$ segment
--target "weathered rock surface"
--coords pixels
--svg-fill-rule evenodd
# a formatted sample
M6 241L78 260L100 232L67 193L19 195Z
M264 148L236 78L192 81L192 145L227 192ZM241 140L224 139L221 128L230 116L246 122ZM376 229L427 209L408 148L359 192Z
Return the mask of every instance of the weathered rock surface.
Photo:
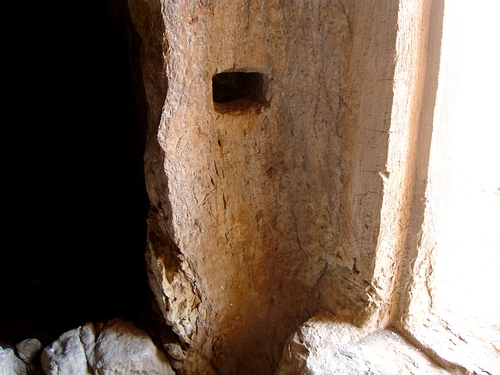
M92 323L88 323L83 326L64 333L54 342L43 351L42 356L42 367L47 374L61 375L66 374L79 373L83 375L88 375L92 374L90 371L91 366L96 362L93 359L93 347L95 344L95 330ZM87 359L86 351L89 351L89 358Z
M34 338L29 338L31 339L26 339L16 344L16 350L19 357L21 359L27 364L28 368L28 373L33 375L41 373L40 362L40 356L43 348L42 343L38 339Z
M151 205L148 221L147 259L149 282L164 319L178 335L177 342L164 342L180 374L274 374L286 339L320 309L328 310L338 318L364 328L363 335L354 329L350 341L365 349L364 335L369 342L392 342L390 333L367 336L369 332L379 332L401 318L410 279L416 275L409 269L414 256L411 242L420 232L418 212L424 201L414 194L425 179L425 153L421 146L430 125L421 118L422 108L428 108L430 69L435 64L428 57L429 45L440 37L430 38L432 2L382 1L368 7L365 1L238 0L202 1L129 0L133 22L142 39L141 63L147 99L149 128L145 158L147 187ZM251 73L259 79L247 82L244 73Z
M124 375L153 374L162 375L174 373L163 352L156 347L149 336L132 323L114 319L105 324L94 325L90 323L65 333L57 340L44 350L42 356L42 365L46 375L68 375L79 374L83 375L106 374Z
M26 364L31 365L37 354L42 350L42 344L38 339L32 338L30 339L26 339L17 344L16 345L16 349L19 356Z
M328 283L318 283L324 273L342 272L340 280L352 286L350 292L339 296L330 291L322 294L322 300L347 315L352 314L347 305L366 306L364 277L370 277L372 258L350 254L346 246L336 251L341 239L340 209L342 189L346 171L343 160L343 122L348 113L360 106L357 101L348 106L350 92L344 83L348 80L353 28L363 23L351 24L348 8L341 2L261 1L175 2L133 0L129 2L134 20L143 39L141 61L150 110L150 136L145 158L148 191L151 203L147 257L151 287L166 321L178 335L183 352L171 352L172 356L184 359L184 373L274 373L285 339L316 311L320 286L328 287ZM238 100L231 104L214 103L213 76L222 72L253 72L261 75L264 90L258 102ZM162 53L151 54L159 35L164 37L163 52L166 74L153 68L161 66ZM160 8L161 3L163 24L148 22L140 15ZM385 76L389 76L393 60L387 43L389 54L378 62ZM391 82L378 80L378 93L387 90L386 100L390 101ZM169 80L167 98L157 97L164 92L159 83ZM371 11L360 15L361 19L375 17ZM362 82L375 83L379 77L375 75ZM368 237L377 231L377 226L370 226ZM160 106L164 105L161 121L157 121ZM357 40L369 39L362 31ZM360 271L364 273L355 280L349 280ZM388 17L398 14L395 6Z
M301 326L299 331L294 334L284 347L284 351L277 375L285 375L300 374L304 375L361 374L385 375L420 374L446 374L450 373L435 364L421 352L409 344L397 333L387 330L372 333L343 322L335 322L335 317L329 313L322 311Z
M12 348L4 348L0 346L0 375L27 375L28 368L27 364L23 362L20 358L16 356Z

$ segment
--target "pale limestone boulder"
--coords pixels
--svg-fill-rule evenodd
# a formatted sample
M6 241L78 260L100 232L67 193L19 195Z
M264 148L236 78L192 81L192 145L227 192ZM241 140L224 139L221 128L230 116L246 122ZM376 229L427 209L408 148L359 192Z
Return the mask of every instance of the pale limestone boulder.
M330 313L321 311L303 325L290 339L285 345L282 358L276 375L290 375L294 374L313 375L349 375L361 374L382 375L447 374L450 373L434 363L426 356L407 342L398 333L388 330L369 333L366 329L356 327L348 323L334 321L335 317Z
M51 375L81 374L82 375L93 375L89 366L90 364L86 357L86 351L93 353L92 347L84 346L84 344L93 343L95 339L95 329L92 323L88 323L82 326L67 332L62 335L42 352L42 367L46 374ZM83 340L82 337L89 338L91 340Z
M163 352L156 347L149 336L132 323L114 319L107 323L94 326L91 322L83 326L65 333L57 340L44 350L42 357L42 366L47 375L70 375L74 374L105 375L115 375L156 374L169 375L174 373Z
M96 374L117 375L149 374L150 375L167 375L174 374L168 361L162 351L156 347L149 336L143 331L133 325L133 323L114 320L106 325L100 333L95 346L95 357L96 361L94 369Z
M34 338L30 338L22 341L16 344L16 348L17 354L21 360L23 360L27 364L28 368L28 373L34 375L41 373L40 362L40 356L43 349L42 343L38 339Z
M4 348L0 347L0 375L27 375L27 365L19 358L14 353L13 349L9 348Z
M33 361L36 356L43 348L41 343L38 339L34 338L30 338L22 341L16 345L16 349L19 356L26 364L31 365Z

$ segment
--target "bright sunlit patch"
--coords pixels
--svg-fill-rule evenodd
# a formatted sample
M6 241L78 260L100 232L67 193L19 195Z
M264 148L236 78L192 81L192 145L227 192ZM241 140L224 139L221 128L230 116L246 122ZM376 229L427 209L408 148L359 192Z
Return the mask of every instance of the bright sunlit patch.
M497 294L500 283L500 117L498 110L500 99L500 53L497 47L500 35L500 27L497 18L500 7L499 2L483 1L482 5L448 2L451 6L445 7L445 18L440 83L445 85L441 92L447 102L440 119L446 118L448 133L444 142L433 145L434 151L443 148L434 162L446 166L447 180L433 199L438 208L436 218L436 263L433 270L434 284L434 307L436 311L449 312L491 325L494 330L500 330L500 299ZM438 132L439 121L434 124Z

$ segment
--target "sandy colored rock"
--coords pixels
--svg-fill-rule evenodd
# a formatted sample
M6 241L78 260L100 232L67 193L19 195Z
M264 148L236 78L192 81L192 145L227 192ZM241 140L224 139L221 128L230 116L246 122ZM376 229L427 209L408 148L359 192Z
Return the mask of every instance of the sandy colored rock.
M158 135L162 150L162 175L148 176L156 186L148 192L155 207L151 210L148 260L152 288L167 321L190 348L187 353L185 372L218 371L225 373L259 373L272 371L280 356L282 343L316 308L316 297L312 291L326 267L327 250L335 247L339 239L339 197L344 171L341 159L341 140L342 84L350 38L349 23L341 2L328 7L317 4L308 9L300 1L283 6L275 2L206 4L185 2L177 4L164 4L165 29L168 45L168 77L169 90ZM221 113L213 104L212 76L224 71L259 72L266 81L266 105Z
M180 374L273 374L277 367L285 340L321 308L369 332L378 332L402 319L411 279L425 286L425 277L411 269L420 234L427 158L426 147L431 133L436 46L441 37L435 31L440 15L438 2L382 1L367 7L366 1L277 1L273 0L195 1L129 0L133 22L142 38L141 64L148 105L148 139L145 157L147 187L151 205L148 221L147 259L149 282L165 321L178 336L178 342L165 344Z
M378 7L367 7L360 2L327 2L275 1L169 2L130 0L133 22L142 38L141 63L149 106L149 135L145 158L147 186L151 204L146 255L151 288L166 321L179 336L179 345L171 345L173 358L182 358L180 373L273 374L280 359L284 341L321 306L362 324L381 304L381 295L372 282L375 255L384 180L379 173L385 171L395 60L398 2L385 2ZM214 92L214 77L220 73L252 73L261 76L263 92L249 95L233 93L236 99L227 103L228 95ZM360 153L365 149L375 150L370 156ZM156 22L160 7L163 23Z

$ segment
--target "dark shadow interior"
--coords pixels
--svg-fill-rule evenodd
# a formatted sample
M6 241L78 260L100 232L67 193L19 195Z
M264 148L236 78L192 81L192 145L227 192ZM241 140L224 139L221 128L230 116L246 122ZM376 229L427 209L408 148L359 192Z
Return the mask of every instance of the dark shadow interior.
M24 12L23 21L36 34L29 40L18 39L21 47L8 53L17 62L23 63L13 75L17 75L19 95L11 96L12 104L8 106L13 119L8 126L10 145L8 167L3 180L7 190L3 203L2 284L0 300L0 341L14 343L29 337L37 337L45 346L66 331L88 322L117 317L138 321L151 304L151 294L148 287L144 257L148 203L144 181L143 160L147 111L138 62L140 39L131 29L126 0L101 0L64 6L43 4Z
M212 81L212 91L214 104L214 108L219 112L228 112L233 109L238 110L245 109L245 107L258 107L266 104L265 85L266 82L263 74L256 72L223 72L213 76Z

